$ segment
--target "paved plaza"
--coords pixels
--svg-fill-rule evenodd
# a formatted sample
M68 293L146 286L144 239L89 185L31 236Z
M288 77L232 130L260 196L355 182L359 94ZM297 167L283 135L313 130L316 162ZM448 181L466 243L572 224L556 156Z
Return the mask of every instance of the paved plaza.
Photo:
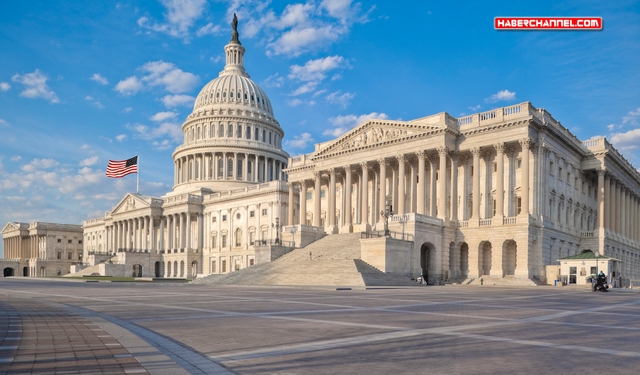
M338 290L334 288L240 287L163 283L91 283L11 278L0 280L0 374L56 373L171 374L560 374L637 374L640 370L640 294L634 291L592 293L580 288L423 287Z

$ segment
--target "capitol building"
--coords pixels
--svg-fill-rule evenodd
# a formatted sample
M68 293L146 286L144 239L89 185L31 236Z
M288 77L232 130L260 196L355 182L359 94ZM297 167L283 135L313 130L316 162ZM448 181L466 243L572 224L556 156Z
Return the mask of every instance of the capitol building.
M199 92L192 111L182 126L185 141L173 152L174 184L172 191L160 197L128 193L109 213L83 223L81 233L82 263L67 265L64 273L176 278L200 278L237 272L275 262L278 258L298 252L308 258L298 262L357 260L386 274L407 278L423 275L430 283L451 282L470 283L487 282L532 285L549 282L548 269L561 263L560 259L590 251L614 260L605 272L614 279L640 279L640 173L604 138L581 141L548 112L527 102L459 118L444 112L409 121L369 120L336 139L315 145L313 152L291 158L282 148L284 133L273 112L269 98L244 69L245 50L235 32L225 48L226 64L223 71ZM31 276L57 273L57 249L66 243L46 244L47 235L38 235L38 226L11 222L2 230L6 260ZM321 260L322 251L304 249L332 238L360 242L357 252L341 257L339 245ZM69 228L72 238L79 228ZM39 246L52 252L37 251Z

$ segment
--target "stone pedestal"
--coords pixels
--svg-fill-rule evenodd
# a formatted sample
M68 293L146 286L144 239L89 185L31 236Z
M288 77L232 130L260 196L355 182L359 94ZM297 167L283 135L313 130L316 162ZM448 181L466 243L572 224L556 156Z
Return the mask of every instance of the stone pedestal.
M294 242L295 247L298 248L304 247L313 242L325 236L326 234L324 228L320 227L304 225L298 225L288 226L283 227L281 235L282 240L289 242Z

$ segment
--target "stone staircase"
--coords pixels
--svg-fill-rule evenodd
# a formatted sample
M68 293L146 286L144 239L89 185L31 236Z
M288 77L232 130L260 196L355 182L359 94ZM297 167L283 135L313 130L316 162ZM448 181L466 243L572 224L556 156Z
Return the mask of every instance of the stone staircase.
M360 233L353 234L339 234L326 236L304 248L294 250L271 262L261 264L223 275L211 275L196 279L192 283L203 284L232 285L325 285L348 286L417 286L418 284L409 280L409 278L387 274L368 264L360 259Z
M483 276L474 278L470 278L462 282L462 285L469 285L478 286L482 285L487 286L537 286L540 284L533 280L525 277L509 275L503 277L495 276L483 275Z
M99 265L103 263L105 263L109 261L109 259L108 259L94 266L90 266L81 270L77 272L68 274L63 276L64 277L76 277L96 275L100 275L99 269ZM110 258L110 259L113 263L117 263L118 261L118 257L117 255Z

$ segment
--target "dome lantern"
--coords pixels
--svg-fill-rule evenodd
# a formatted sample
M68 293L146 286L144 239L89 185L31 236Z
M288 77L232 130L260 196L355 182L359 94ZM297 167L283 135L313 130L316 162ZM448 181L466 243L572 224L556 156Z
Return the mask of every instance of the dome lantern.
M233 29L230 42L224 47L226 56L226 64L224 70L220 72L219 76L230 74L240 75L249 78L249 76L245 71L243 64L245 49L241 44L239 40L239 34L237 30L237 23L238 25L237 17L234 12L234 18L231 24Z

